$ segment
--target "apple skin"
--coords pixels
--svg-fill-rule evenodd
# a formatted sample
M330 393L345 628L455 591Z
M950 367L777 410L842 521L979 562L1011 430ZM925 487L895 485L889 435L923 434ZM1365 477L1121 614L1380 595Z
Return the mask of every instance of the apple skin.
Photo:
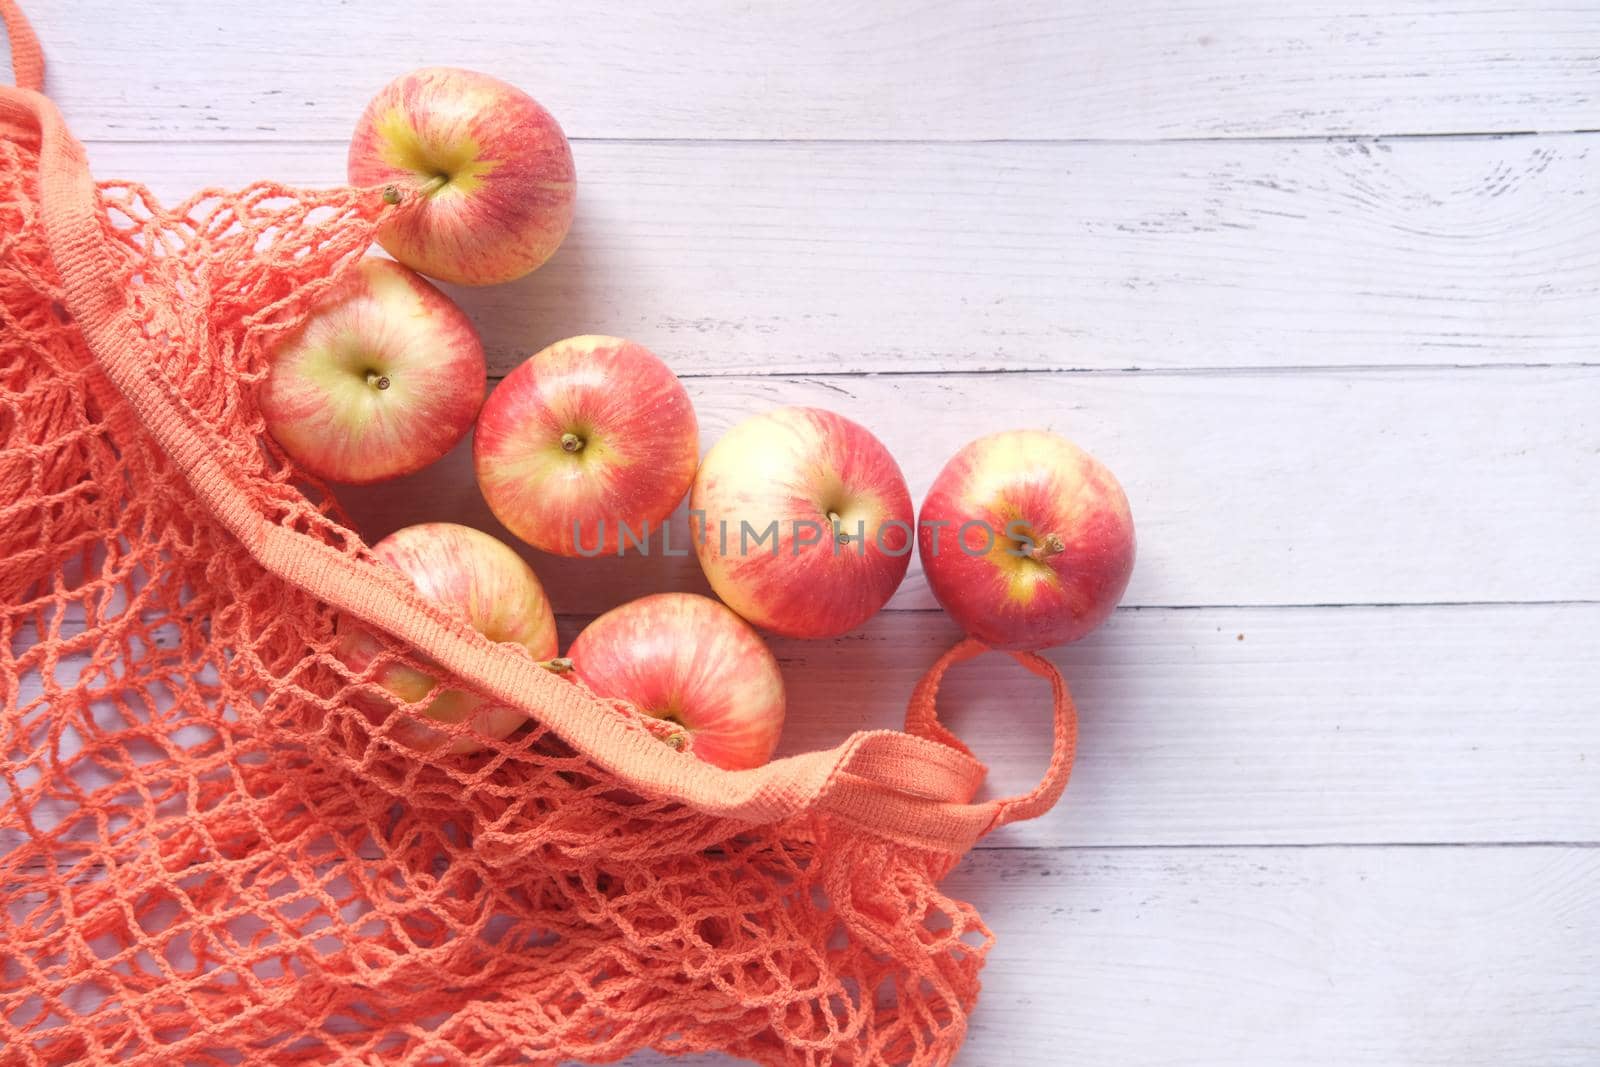
M276 347L258 399L268 432L301 468L327 481L366 484L411 473L439 459L465 435L482 403L487 379L484 352L472 323L448 297L407 267L376 257L362 260L346 283L315 308L305 324Z
M717 595L743 618L773 633L800 638L834 637L862 625L885 604L905 576L912 546L912 504L903 475L887 449L865 427L834 413L816 408L788 407L750 418L731 429L707 454L695 479L691 495L691 527L700 564ZM776 519L776 553L755 539ZM811 523L821 526L821 543L811 543ZM849 542L837 543L834 518ZM744 522L755 532L746 540Z
M416 191L424 198L395 212L378 229L378 242L398 260L433 277L458 284L485 285L510 281L537 269L555 252L572 224L575 196L575 170L570 147L557 121L526 93L489 75L454 68L434 67L413 71L390 82L366 105L349 148L348 177L352 186L393 186L401 193Z
M643 346L618 338L588 335L557 342L524 362L499 384L483 407L474 438L474 465L479 486L494 515L516 536L542 550L566 556L616 554L623 521L634 536L657 531L682 499L693 479L699 456L698 424L688 394L666 365Z
M980 438L963 447L937 476L924 502L919 519L919 555L930 587L941 605L967 633L998 649L1031 650L1066 644L1085 636L1109 617L1126 589L1135 560L1135 536L1129 503L1118 481L1100 461L1060 436L1045 431L1013 431ZM982 528L973 527L959 540L962 523L983 522L995 534L987 552L981 552L988 540ZM1008 528L1026 540L1007 537Z
M759 766L770 759L780 737L785 713L784 686L777 662L758 634L732 611L708 597L684 593L662 593L631 601L598 617L579 634L567 652L576 676L598 695L627 700L646 715L678 722L691 733L693 755L731 771Z
M462 618L491 640L521 645L538 661L554 658L558 647L555 619L543 589L531 568L507 545L486 533L454 523L434 522L402 528L371 547L376 558L404 573L421 595ZM460 689L446 689L432 697L421 714L440 722L457 723L472 718L474 732L494 738L507 736L526 720L522 712ZM405 702L425 701L437 682L433 675L393 660L377 667L372 680ZM452 737L409 718L396 725L392 736L418 751L473 752L483 747L476 738L464 735ZM341 626L337 655L352 672L367 672L383 647L370 632ZM377 698L357 696L353 702L376 721L390 714L394 706Z

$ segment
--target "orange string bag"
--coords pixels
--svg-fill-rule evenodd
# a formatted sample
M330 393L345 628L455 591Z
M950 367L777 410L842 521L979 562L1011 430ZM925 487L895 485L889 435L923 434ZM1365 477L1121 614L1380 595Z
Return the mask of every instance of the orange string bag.
M968 641L945 654L915 689L904 731L858 732L839 747L725 772L673 747L663 725L545 670L522 650L488 641L375 561L324 488L308 484L265 437L254 397L272 347L363 256L388 205L380 190L299 191L266 182L162 208L140 185L92 181L81 149L43 95L40 50L12 0L1 0L19 86L0 89L0 684L0 1063L465 1063L615 1061L636 1050L719 1051L764 1064L948 1064L961 1044L991 936L971 906L941 894L937 884L984 833L1049 809L1066 784L1076 734L1070 697L1054 667L1032 654L1015 657L1054 690L1054 752L1044 781L1025 797L973 802L985 769L935 718L935 695L945 668L984 650ZM527 714L525 728L470 755L420 754L395 735L422 702L372 715L373 701L394 701L372 676L395 660ZM383 654L356 674L337 653L347 627L382 635Z

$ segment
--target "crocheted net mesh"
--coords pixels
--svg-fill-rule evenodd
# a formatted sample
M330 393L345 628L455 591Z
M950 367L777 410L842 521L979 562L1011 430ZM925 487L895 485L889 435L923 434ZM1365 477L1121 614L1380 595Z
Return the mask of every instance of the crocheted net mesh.
M259 566L210 514L97 365L74 323L40 228L36 145L0 142L0 681L5 699L0 741L0 1062L543 1062L615 1060L636 1049L715 1050L770 1064L944 1064L960 1043L990 936L971 907L936 890L954 858L884 841L815 813L781 826L740 824L627 790L537 722L473 755L424 755L393 735L422 704L370 709L391 697L371 678L393 658L439 673L395 641L359 676L336 656L334 611ZM153 366L250 495L281 522L358 557L368 552L327 491L298 475L265 436L254 397L272 347L369 247L383 199L372 191L303 192L271 184L200 195L168 211L138 184L99 185L107 259L148 339ZM610 707L641 731L661 728L620 705Z

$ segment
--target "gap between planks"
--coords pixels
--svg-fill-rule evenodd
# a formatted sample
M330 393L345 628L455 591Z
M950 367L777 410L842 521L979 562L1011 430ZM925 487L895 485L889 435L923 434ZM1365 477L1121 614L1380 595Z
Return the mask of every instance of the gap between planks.
M570 145L623 146L730 146L753 145L811 147L932 146L1063 146L1152 147L1170 145L1339 144L1422 141L1494 141L1526 138L1600 135L1600 127L1558 128L1445 132L1380 132L1270 135L1141 137L968 138L870 137L852 138L752 137L568 136ZM260 137L213 138L197 139L187 136L160 138L98 135L84 139L86 144L168 147L177 143L243 147L281 146L287 143L302 145L348 147L349 138L298 137L291 139Z

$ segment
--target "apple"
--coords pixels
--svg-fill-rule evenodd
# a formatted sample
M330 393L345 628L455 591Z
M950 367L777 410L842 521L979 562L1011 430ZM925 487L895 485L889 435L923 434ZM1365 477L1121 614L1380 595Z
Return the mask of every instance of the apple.
M902 473L887 449L864 427L838 414L816 408L788 407L753 417L735 426L707 454L693 483L690 514L699 561L715 593L743 618L776 634L808 638L835 637L862 624L880 609L903 580L912 548L912 505Z
M1135 538L1129 503L1115 476L1094 457L1058 435L1042 431L1013 431L980 438L961 449L935 478L919 516L919 554L926 577L937 600L966 632L995 648L1038 650L1079 640L1109 617L1128 584L1135 558Z
M439 67L416 70L389 83L369 102L359 121L348 152L349 183L361 187L385 186L388 198L406 203L379 226L378 241L396 259L435 278L460 284L485 285L509 281L535 270L552 255L568 231L574 214L575 170L569 143L555 119L526 93L494 77L466 70Z
M414 271L391 261L375 257L362 260L348 279L314 309L305 323L276 346L258 399L267 430L299 467L326 480L360 485L411 473L439 459L464 436L481 406L487 378L482 344L468 317L448 298Z
M371 547L376 558L404 573L421 595L457 615L491 640L519 645L541 662L555 657L558 645L555 619L540 582L530 567L507 545L486 533L454 523L434 522L402 528ZM435 693L436 677L396 659L373 664L384 647L371 633L339 623L338 657L354 673L374 672L372 680L403 702L425 702L421 714L444 724L471 720L473 733L491 738L505 737L525 721L524 713L468 691L448 688ZM410 717L395 726L393 736L418 751L472 752L482 747L478 738L467 734L451 736ZM354 703L376 720L388 715L395 706L374 696L358 696Z
M641 713L681 724L691 735L691 752L718 767L737 770L758 766L770 759L781 733L785 710L783 681L776 661L758 634L732 611L708 597L684 593L662 593L635 600L599 616L580 633L567 652L575 675L597 694L630 701Z
M624 532L628 543L639 544L674 511L692 481L699 457L698 424L686 391L664 363L643 346L616 337L580 336L555 343L527 360L501 382L485 404L476 429L473 452L477 482L494 515L518 537L544 551L570 556L618 552Z

